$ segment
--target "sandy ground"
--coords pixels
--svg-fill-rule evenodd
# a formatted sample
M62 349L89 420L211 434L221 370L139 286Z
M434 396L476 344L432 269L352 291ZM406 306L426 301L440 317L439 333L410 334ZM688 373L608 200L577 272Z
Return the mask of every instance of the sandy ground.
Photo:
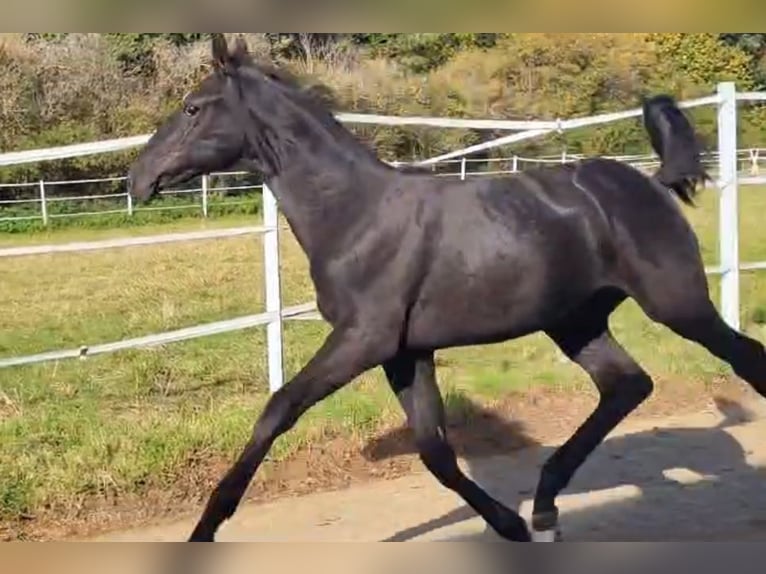
M677 541L766 540L766 410L763 400L749 405L755 414L746 421L734 420L714 408L689 415L623 424L590 458L559 500L564 540L571 541ZM260 504L243 504L235 516L219 532L218 541L356 542L449 540L470 541L497 540L481 520L452 493L440 486L426 471L391 480L382 480L341 490L288 498ZM507 455L461 460L462 466L479 484L529 518L532 496L542 461L551 453L551 445L542 444ZM182 541L189 535L197 516L188 519L100 535L86 540L101 541Z

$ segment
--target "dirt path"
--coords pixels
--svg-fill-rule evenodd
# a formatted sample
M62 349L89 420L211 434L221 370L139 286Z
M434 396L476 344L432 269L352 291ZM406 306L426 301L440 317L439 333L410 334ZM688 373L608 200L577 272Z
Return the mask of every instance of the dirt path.
M589 460L559 501L565 540L575 541L592 540L627 541L654 540L766 540L766 416L762 403L753 403L758 417L747 422L734 421L715 409L653 421L640 421L622 426ZM493 539L482 521L424 471L394 480L383 480L342 490L289 498L261 504L243 504L233 519L220 530L219 541L299 541L464 540ZM552 447L543 444L509 455L462 460L463 467L488 490L529 517L531 499L541 463ZM195 523L196 515L186 520L101 535L88 540L113 541L183 541Z

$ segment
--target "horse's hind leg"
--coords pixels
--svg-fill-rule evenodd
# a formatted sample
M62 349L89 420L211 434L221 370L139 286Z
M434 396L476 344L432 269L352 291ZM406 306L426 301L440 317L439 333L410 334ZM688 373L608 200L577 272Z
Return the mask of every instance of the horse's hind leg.
M688 298L683 302L646 310L651 319L663 324L679 335L702 346L715 356L728 363L736 374L751 385L761 396L766 397L766 353L761 343L731 328L719 314L712 301L706 297Z
M530 537L524 520L515 512L494 499L463 473L459 467L456 456L446 437L445 416L442 398L436 380L433 353L416 354L403 351L396 357L383 365L390 384L401 404L414 434L417 448L423 463L441 484L455 492L480 515L503 538L513 541L529 541Z
M613 429L646 399L652 393L653 383L649 376L612 337L608 327L608 317L625 296L621 293L603 291L596 294L589 302L556 326L545 331L567 356L587 372L598 389L600 398L597 406L591 415L576 431L543 465L534 501L533 516L533 539L543 541L554 541L558 527L558 512L555 502L556 497L567 486L577 470Z
M762 396L766 397L766 353L761 343L733 329L723 320L711 299L702 261L696 249L665 254L666 259L660 267L637 269L633 276L641 279L633 282L630 295L651 319L666 326L681 337L699 344L715 356L729 364L737 375L746 381Z

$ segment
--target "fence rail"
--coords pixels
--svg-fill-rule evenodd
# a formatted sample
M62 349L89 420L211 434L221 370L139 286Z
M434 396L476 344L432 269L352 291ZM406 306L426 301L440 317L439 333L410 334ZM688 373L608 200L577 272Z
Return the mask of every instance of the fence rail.
M0 249L0 258L71 252L80 252L146 245L155 245L159 244L234 237L249 234L264 233L273 228L265 226L250 226L197 232L172 233L86 242L74 242L63 244L35 245Z
M231 236L240 233L263 233L266 274L266 309L264 313L110 343L20 357L0 359L0 367L19 365L92 355L174 342L266 324L270 389L274 391L283 384L282 355L282 323L284 319L311 320L318 318L314 302L288 308L282 308L279 274L278 215L276 201L267 186L263 185L264 226L157 237L135 238L59 246L33 246L0 250L0 257L99 249ZM739 328L739 271L766 269L766 262L740 262L738 249L737 186L766 183L766 178L758 175L762 149L737 150L737 102L766 102L766 93L737 93L733 83L721 83L716 95L680 103L681 108L715 104L718 110L718 151L705 157L718 177L720 222L719 239L719 264L705 268L707 273L721 275L721 305L723 318L734 328ZM419 165L458 164L457 176L465 178L485 172L471 172L467 167L475 160L465 157L473 153L544 135L555 130L575 129L640 116L641 109L622 112L563 121L527 122L511 122L491 120L464 120L429 118L393 118L389 116L361 116L357 114L342 114L337 117L343 121L397 125L415 124L445 127L466 127L470 125L482 129L527 129L522 132L417 162ZM144 143L149 136L83 144L50 150L41 150L0 155L0 165L37 161L127 149ZM561 157L536 158L510 157L511 171L519 171L526 161L545 163L574 160L579 157L563 153ZM656 156L615 156L646 168L656 165ZM45 183L39 184L42 217L46 217ZM201 192L209 191L209 180L204 177ZM484 161L503 162L498 158ZM208 209L203 199L203 209Z
M111 177L86 179L9 183L0 184L0 222L12 222L40 220L47 226L52 220L62 218L100 216L120 213L130 216L142 212L171 211L180 209L199 210L203 217L208 217L212 198L223 194L227 198L217 204L229 207L252 203L254 199L240 199L243 192L260 193L263 184L253 184L237 181L221 184L222 180L250 175L245 172L224 172L202 175L198 186L177 188L160 191L160 197L186 199L187 203L155 206L134 206L131 198L124 187L125 177ZM2 198L3 190L15 190L23 197ZM80 193L63 195L57 192L64 187L73 187ZM73 204L78 210L60 212L65 204ZM101 191L101 187L109 187L113 191ZM233 200L228 197L234 195Z
M75 358L84 358L91 356L125 350L145 348L256 327L277 322L279 313L281 319L306 318L316 318L310 314L317 308L314 302L285 308L278 312L268 312L179 329L162 333L127 339L116 342L92 345L82 345L77 348L41 353L32 355L0 359L0 368L24 365Z
M255 200L237 200L236 196L247 191L255 193L262 191L262 184L247 184L211 185L211 180L245 176L247 172L222 172L201 176L199 186L163 190L160 195L166 197L187 197L189 202L179 205L168 205L136 207L125 190L108 193L91 193L76 195L55 195L55 189L67 186L91 186L101 184L118 184L125 181L126 177L114 177L68 180L10 183L0 184L0 189L35 189L38 193L28 198L0 199L0 222L17 222L39 220L46 224L55 219L100 216L124 213L129 216L143 212L156 212L180 210L198 210L204 219L210 216L211 196L236 192L234 200L228 199L220 204L232 207L251 203ZM437 175L445 177L490 176L516 173L530 166L576 161L587 157L582 154L569 153L565 151L558 155L531 157L517 155L505 157L476 159L467 157L448 159L430 166L443 166ZM766 148L748 148L737 151L737 170L740 175L759 175L766 160ZM656 154L633 154L604 156L627 162L642 170L652 170L660 164ZM86 202L83 211L57 213L50 209L52 205ZM4 208L23 206L33 206L34 214L4 215ZM718 151L705 153L703 162L715 168L719 161ZM471 169L478 164L482 164L485 169ZM88 208L87 202L94 203L94 208ZM122 205L115 210L114 205Z

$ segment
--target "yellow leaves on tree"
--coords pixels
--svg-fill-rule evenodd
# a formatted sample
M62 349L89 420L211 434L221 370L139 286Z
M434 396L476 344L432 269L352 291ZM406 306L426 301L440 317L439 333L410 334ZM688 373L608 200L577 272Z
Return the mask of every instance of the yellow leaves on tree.
M736 81L739 89L748 89L752 87L752 79L750 74L751 56L738 47L726 45L718 41L716 33L655 33L650 35L649 39L664 70L677 72L697 91L708 93L715 89L715 84L722 81Z

